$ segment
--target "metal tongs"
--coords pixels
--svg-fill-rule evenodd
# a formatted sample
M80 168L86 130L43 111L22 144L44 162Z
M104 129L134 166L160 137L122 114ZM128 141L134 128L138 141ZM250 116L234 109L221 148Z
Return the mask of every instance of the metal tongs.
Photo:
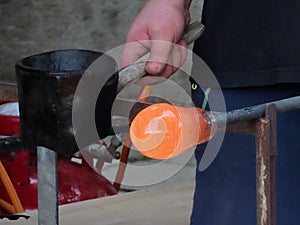
M105 162L111 163L113 159L120 159L120 154L116 149L123 144L120 140L124 139L124 134L118 133L112 137L108 146L102 141L96 144L92 144L87 147L84 151L89 153L92 157L97 158ZM150 53L147 53L135 62L132 64L124 68L119 71L119 76L117 90L117 94L128 84L146 75L145 69L148 58L149 60ZM182 39L186 41L187 45L191 44L201 36L204 30L204 26L200 21L195 21L188 26L183 34Z
M119 77L118 82L117 93L118 93L129 83L146 75L145 69L147 61L148 58L149 60L150 53L147 53L142 57L132 64L124 68L119 71ZM186 28L186 29L182 37L182 39L186 41L187 45L191 44L192 43L200 37L204 31L205 27L204 26L201 22L197 21L192 23Z

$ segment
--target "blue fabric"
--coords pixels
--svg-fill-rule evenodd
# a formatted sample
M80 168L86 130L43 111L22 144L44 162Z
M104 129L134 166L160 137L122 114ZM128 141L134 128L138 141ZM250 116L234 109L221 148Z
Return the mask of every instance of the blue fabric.
M226 133L225 138L219 153L209 168L202 172L196 171L196 185L192 215L191 214L191 225L251 225L256 224L256 201L255 178L255 140L253 136L229 133ZM277 225L299 224L300 206L300 134L299 130L300 124L300 110L289 111L278 115L278 145L277 168ZM280 85L264 87L225 89L223 91L228 111L235 109L298 95L300 95L300 84L295 85ZM201 106L203 99L203 95L202 90L198 89L192 91L193 98L196 105ZM205 147L205 144L198 146L196 150L195 155L198 165Z
M272 0L256 1L230 0L209 0L204 2L202 20L205 27L205 31L201 37L195 42L194 49L198 56L202 58L213 71L222 87L230 87L253 86L269 85L281 83L300 83L300 47L299 43L300 35L300 31L298 22L300 21L300 1L276 1Z

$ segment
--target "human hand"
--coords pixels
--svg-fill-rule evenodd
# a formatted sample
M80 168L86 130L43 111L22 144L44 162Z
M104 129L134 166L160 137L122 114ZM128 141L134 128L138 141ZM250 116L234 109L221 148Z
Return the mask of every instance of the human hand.
M191 0L148 0L146 4L134 21L128 33L126 42L131 44L126 45L122 58L123 67L131 64L149 51L150 51L150 57L145 69L148 74L157 75L167 78L177 70L184 62L186 58L186 45L185 41L181 39L184 30L190 22L189 7Z

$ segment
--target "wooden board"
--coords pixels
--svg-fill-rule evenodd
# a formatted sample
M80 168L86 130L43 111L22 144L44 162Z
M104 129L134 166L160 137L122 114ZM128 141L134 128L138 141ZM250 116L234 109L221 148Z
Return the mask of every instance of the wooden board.
M155 224L164 225L188 225L191 211L194 186L194 182L189 182L187 183L178 183L173 186L165 185L161 185L147 189L109 197L65 205L60 207L59 211L60 215L60 225L151 225ZM29 220L21 219L17 221L11 222L6 219L0 222L3 225L29 225L38 224L37 215L37 211L33 211L25 214L32 216Z
M0 83L0 100L14 101L18 101L18 94L17 85L12 84L8 84Z

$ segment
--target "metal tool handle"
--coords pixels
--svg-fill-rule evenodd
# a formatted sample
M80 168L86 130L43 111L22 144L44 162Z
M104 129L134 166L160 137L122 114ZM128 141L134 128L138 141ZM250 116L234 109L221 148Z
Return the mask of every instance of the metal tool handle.
M300 109L300 96L294 96L296 97L292 97L284 99L253 106L248 107L240 109L233 110L225 113L213 112L213 115L218 128L223 128L225 124L232 124L243 121L259 118L263 116L264 116L265 110L267 106L267 105L274 104L276 107L276 112L281 113L292 110Z
M132 81L145 75L146 75L145 68L147 61L148 58L149 60L150 53L147 53L142 57L132 64L124 68L119 71L119 76L117 92L118 92L127 84ZM204 26L201 22L197 21L192 23L186 28L186 29L182 37L183 41L184 39L188 45L195 41L197 39L201 36L204 30Z

